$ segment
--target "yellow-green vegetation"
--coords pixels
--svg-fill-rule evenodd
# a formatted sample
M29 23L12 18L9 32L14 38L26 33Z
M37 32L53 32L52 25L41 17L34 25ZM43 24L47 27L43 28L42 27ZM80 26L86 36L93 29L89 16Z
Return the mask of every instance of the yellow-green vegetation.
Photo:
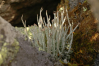
M29 38L29 39L32 39L33 38L33 36L30 30L34 28L34 26L31 27L26 27L25 29L24 27L20 27L19 29L18 27L15 27L17 31L17 30L22 33L21 34L25 36L25 40L27 40ZM26 30L28 31L26 32ZM28 36L28 38L26 36ZM26 34L26 33L28 33Z
M0 35L0 39L4 38L3 37L3 35Z
M0 35L0 40L3 39L3 35ZM3 41L0 41L0 43L3 43Z
M13 43L11 44L4 42L2 47L0 51L0 65L1 66L1 64L5 64L7 60L6 59L10 60L9 63L11 61L19 50L19 44L17 40L15 39Z

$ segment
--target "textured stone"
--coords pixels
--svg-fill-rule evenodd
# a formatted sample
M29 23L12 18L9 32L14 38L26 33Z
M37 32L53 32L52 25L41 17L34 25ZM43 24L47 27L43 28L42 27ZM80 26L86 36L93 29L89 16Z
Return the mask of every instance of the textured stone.
M94 66L99 66L99 54L97 54L97 56L94 62Z
M78 3L82 3L86 0L69 0L70 8L71 11L74 7L78 5Z
M51 58L50 54L45 53L47 52L42 51L38 51L37 48L35 48L31 47L30 43L26 41L21 37L19 37L18 40L20 44L20 49L17 55L13 61L12 62L10 66L62 66L62 64L58 61L56 61L52 56Z
M6 39L4 41L9 43L13 43L15 36L16 38L16 33L14 27L10 26L12 25L10 24L0 16L0 34L4 36L3 39Z

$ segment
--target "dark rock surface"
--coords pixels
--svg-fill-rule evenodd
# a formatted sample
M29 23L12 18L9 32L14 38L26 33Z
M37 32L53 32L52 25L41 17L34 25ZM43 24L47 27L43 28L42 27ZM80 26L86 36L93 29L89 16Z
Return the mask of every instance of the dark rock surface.
M23 26L22 22L21 21L21 17L23 13L24 20L28 21L27 22L27 25L31 25L35 23L37 24L37 13L38 15L41 8L42 6L43 8L42 16L45 17L46 16L45 13L46 15L46 10L48 10L48 14L51 15L51 19L53 19L53 11L56 11L56 6L57 8L58 2L59 4L61 0L4 0L2 3L2 0L0 0L0 3L4 5L1 6L0 4L0 15L14 26ZM76 5L77 7L77 5L80 1L82 3L85 1L83 0L69 0L70 8L73 9Z
M0 11L1 11L2 17L3 17L8 21L14 26L22 26L21 17L23 13L24 19L25 20L27 20L27 25L30 24L36 23L37 21L37 13L38 15L41 8L42 6L43 8L42 16L45 16L46 12L46 10L48 10L48 14L51 15L53 15L53 11L55 11L58 4L59 2L60 4L60 0L5 0L5 3L2 7ZM4 14L4 7L5 9L6 12Z
M97 56L94 62L94 66L99 66L99 54L97 54Z
M86 0L69 0L70 8L71 11L75 6L77 6L78 3L82 3Z

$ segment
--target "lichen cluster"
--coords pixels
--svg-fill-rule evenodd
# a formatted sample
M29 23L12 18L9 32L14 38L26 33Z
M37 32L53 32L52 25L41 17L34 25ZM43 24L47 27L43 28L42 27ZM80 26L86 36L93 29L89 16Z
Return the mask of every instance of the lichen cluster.
M11 62L12 61L16 55L19 49L19 44L17 40L15 39L13 43L11 44L9 44L9 43L1 41L0 44L2 42L2 46L0 50L0 66L3 65L5 65ZM10 62L9 62L9 61L10 61Z

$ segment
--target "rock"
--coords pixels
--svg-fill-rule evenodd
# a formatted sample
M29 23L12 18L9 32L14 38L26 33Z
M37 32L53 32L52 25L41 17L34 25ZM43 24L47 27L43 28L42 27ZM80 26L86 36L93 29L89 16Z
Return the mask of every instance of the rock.
M37 13L38 15L41 8L42 7L43 7L43 11L42 15L45 16L46 12L44 11L48 10L48 13L51 15L53 15L53 11L57 9L56 8L58 4L60 1L61 0L38 0L40 1L36 0L5 0L4 6L3 4L0 11L0 15L5 19L10 22L13 26L23 26L22 22L21 21L21 17L23 13L24 19L25 20L27 20L27 25L29 25L30 23L30 25L34 23L37 23Z
M94 62L94 66L99 66L99 54L97 54L97 56Z
M99 33L99 9L98 5L99 1L97 0L88 0L88 2L91 6L91 9L94 15L97 19L98 20L97 29Z
M69 0L70 8L70 10L75 9L73 8L79 4L77 3L82 3L86 0Z
M0 66L3 66L1 64L9 63L8 62L10 59L11 61L13 57L14 57L18 50L18 44L19 44L15 39L17 35L17 33L14 27L12 27L10 23L9 23L0 16ZM5 66L5 65L4 64L4 66Z
M12 44L14 40L15 36L16 38L16 33L14 27L10 26L12 25L10 24L0 16L0 35L3 35L3 40L8 43L11 43Z
M62 63L61 65L59 61L55 61L55 59L54 58L50 56L50 54L45 53L47 52L42 51L38 51L37 48L35 48L31 47L29 42L25 41L21 36L19 39L18 37L18 40L20 44L20 48L19 52L18 52L16 57L15 58L12 62L10 66L62 66Z
M53 57L49 54L43 51L38 51L38 49L32 46L31 47L31 42L29 42L26 40L25 40L23 35L21 34L16 30L15 29L13 26L1 17L0 18L0 66L62 66L62 64L58 61L56 61L54 57Z
M13 20L15 15L15 11L11 8L10 1L11 0L8 0L4 1L0 0L1 5L0 6L0 16L1 16L6 20L9 22Z
M35 23L37 24L37 13L38 15L41 8L42 6L43 8L42 16L45 17L46 15L45 14L46 10L48 10L48 14L51 15L51 19L53 19L53 11L56 11L56 6L57 8L58 2L59 4L61 0L38 0L40 1L36 0L3 0L5 1L0 0L1 5L0 6L1 7L0 10L0 15L14 26L23 26L22 22L21 21L21 17L23 13L24 19L25 20L27 21L27 25L31 25ZM82 3L86 0L69 0L70 8L73 9L76 5L77 7L77 5L80 1Z

